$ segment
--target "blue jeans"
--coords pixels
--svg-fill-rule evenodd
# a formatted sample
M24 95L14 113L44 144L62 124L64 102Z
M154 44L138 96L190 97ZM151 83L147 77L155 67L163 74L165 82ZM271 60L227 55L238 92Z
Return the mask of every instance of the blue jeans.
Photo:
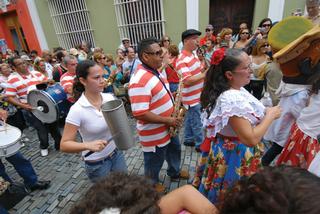
M114 155L111 156L113 157L107 157L106 159L99 161L95 163L91 163L85 162L85 167L86 173L90 180L95 183L96 182L100 179L103 178L108 175L108 173L112 171L121 172L127 172L127 167L124 156L122 152L118 150L116 150Z
M30 161L23 157L23 155L19 152L15 154L9 157L6 157L6 160L13 165L13 166L17 172L24 180L24 184L29 187L32 186L38 182L37 176L32 166ZM4 178L6 180L11 183L13 183L13 182L6 172L5 169L5 168L0 158L0 176Z
M168 176L173 177L179 176L180 171L181 155L181 146L180 144L178 135L176 136L171 138L171 142L167 145L163 147L157 147L156 145L156 152L144 152L144 172L147 177L151 178L152 182L155 184L159 182L159 173L165 160L166 160L168 164L167 173Z
M200 109L201 107L199 103L198 105L191 107L187 110L185 117L184 126L185 127L184 134L184 142L190 143L195 142L196 147L199 147L201 144L203 140L203 133L201 119L201 111Z

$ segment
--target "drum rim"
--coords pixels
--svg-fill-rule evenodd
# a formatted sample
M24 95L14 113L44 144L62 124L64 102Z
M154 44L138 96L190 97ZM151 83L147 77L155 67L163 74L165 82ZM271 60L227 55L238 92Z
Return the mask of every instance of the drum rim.
M57 121L59 118L60 111L58 107L58 103L49 95L49 93L43 90L40 90L36 89L31 91L30 90L29 94L33 92L34 91L38 92L42 94L48 98L48 99L54 103L54 106L57 113L56 116L55 120L50 122L43 122L45 123L51 123ZM42 123L43 121L35 114L32 115L36 116ZM30 103L29 100L29 96L28 99L28 103Z
M20 129L14 126L8 125L9 127L15 129L19 131L20 135L18 139L11 143L4 145L3 146L0 142L0 149L6 147L11 146L9 145L15 144L21 139L22 133Z

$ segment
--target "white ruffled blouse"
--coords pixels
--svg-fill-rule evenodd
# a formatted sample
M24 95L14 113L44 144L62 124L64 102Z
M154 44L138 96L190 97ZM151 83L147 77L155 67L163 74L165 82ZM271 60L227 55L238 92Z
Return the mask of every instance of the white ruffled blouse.
M217 133L226 136L232 137L236 137L235 133L229 124L228 125L229 118L233 116L242 117L248 120L253 126L257 125L264 116L265 108L262 103L258 100L245 89L241 88L240 90L230 89L222 93L217 99L215 107L208 118L206 111L203 112L201 118L203 126L206 128L206 133L207 137L215 137Z

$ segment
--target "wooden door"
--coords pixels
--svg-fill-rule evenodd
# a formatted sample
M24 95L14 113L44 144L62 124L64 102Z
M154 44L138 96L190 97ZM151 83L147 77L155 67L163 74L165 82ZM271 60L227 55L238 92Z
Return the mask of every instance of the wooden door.
M24 50L29 51L29 50L24 33L22 28L18 20L17 14L13 13L9 13L11 14L6 15L5 20L7 26L10 32L11 37L13 41L15 48L16 49L20 51L23 49Z
M254 10L255 0L210 0L210 13L209 15L210 19L210 23L214 26L216 35L222 28L227 27L232 28L234 32L239 32L239 25L244 22L248 24L249 29L251 29L253 17Z

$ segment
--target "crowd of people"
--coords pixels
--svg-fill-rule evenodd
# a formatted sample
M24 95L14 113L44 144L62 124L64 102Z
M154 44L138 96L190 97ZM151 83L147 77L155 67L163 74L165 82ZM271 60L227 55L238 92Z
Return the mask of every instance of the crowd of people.
M256 213L281 212L285 209L287 213L297 212L317 213L320 208L315 204L307 205L318 197L314 194L320 179L306 170L319 174L315 161L319 151L320 117L318 112L320 80L320 51L319 2L315 0L306 0L308 15L304 17L290 17L274 24L270 18L262 19L257 29L252 32L247 23L241 23L237 34L231 28L223 28L217 33L211 24L206 26L204 37L199 30L189 29L181 33L181 43L173 44L169 36L165 35L159 40L153 37L141 40L136 47L132 46L129 38L123 38L119 47L114 54L105 53L101 47L91 47L86 41L68 51L60 47L52 51L44 50L40 54L36 51L9 51L1 57L0 74L0 110L1 128L7 124L19 128L21 132L28 126L34 127L38 136L41 157L49 156L49 132L54 141L54 149L69 153L81 153L88 178L95 184L84 198L82 203L73 208L72 213L143 213L216 213L249 212ZM131 108L130 114L136 119L136 128L144 159L144 178L129 174L124 155L116 146L101 109L102 103L119 98L125 101ZM29 91L44 90L57 84L62 88L66 98L63 102L66 111L60 114L58 119L49 123L36 116L37 106L32 106L28 99ZM190 178L189 172L181 169L181 143L200 153L195 175L192 179L192 186L182 187L162 197L158 193L165 193L166 187L160 182L159 174L164 162L168 163L166 174L173 181ZM23 179L29 191L49 188L51 182L39 180L30 162L20 153L5 158L12 164ZM4 164L0 160L0 176L9 183L14 183L6 173ZM288 25L301 27L295 35L288 32ZM173 133L171 129L184 130L183 136ZM297 188L297 194L291 191L292 186ZM81 137L81 143L76 136L78 131ZM58 128L64 125L63 134ZM299 168L279 166L283 164ZM271 143L269 150L264 149ZM271 163L276 166L267 168ZM27 142L29 138L20 139ZM287 35L284 39L280 35ZM304 202L295 204L299 200Z

